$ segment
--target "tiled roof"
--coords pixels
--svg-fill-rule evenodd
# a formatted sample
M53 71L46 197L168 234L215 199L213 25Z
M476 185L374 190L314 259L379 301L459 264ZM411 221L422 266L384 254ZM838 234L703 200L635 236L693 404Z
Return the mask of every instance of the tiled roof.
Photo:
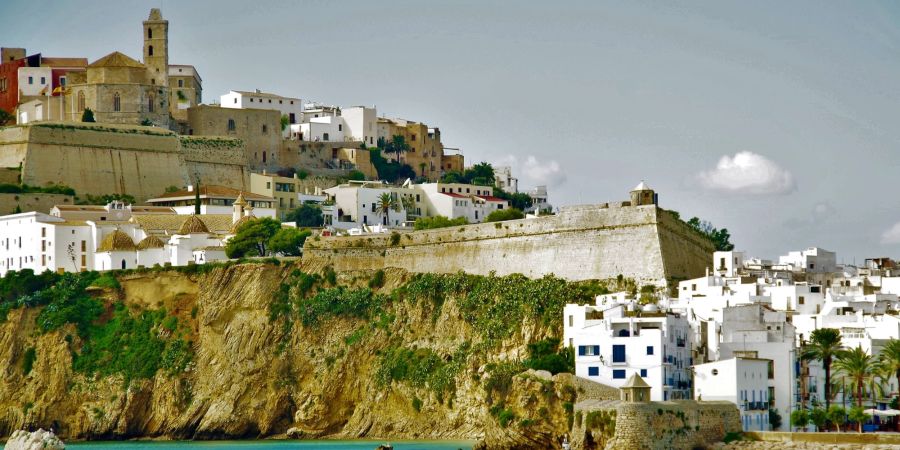
M89 64L87 58L77 58L55 57L42 57L41 62L42 66L51 67L69 68L80 67L85 67Z
M134 215L130 221L140 226L146 234L163 235L172 235L178 232L185 220L185 215L152 214ZM232 224L232 216L229 214L208 214L200 216L203 222L211 233L222 235L228 234Z
M235 221L229 231L229 234L236 234L239 227L246 223L256 219L257 218L251 215L241 217L236 223Z
M156 248L164 248L165 244L162 240L157 237L152 235L148 235L147 237L140 241L137 245L137 250L142 250Z
M483 199L487 201L498 202L505 202L506 200L497 197L491 196L482 196L480 195L476 197Z
M253 96L270 98L277 99L300 100L299 98L288 97L270 93L265 92L245 91L235 90L232 92L238 93L242 95L249 96Z
M89 68L112 67L121 67L142 68L146 67L138 61L127 56L117 51L109 54L103 57L87 66Z
M186 235L194 233L208 233L210 232L208 228L204 222L197 216L192 214L184 221L179 229L175 234L182 235Z
M205 246L207 247L203 247L192 249L195 251L222 251L226 250L224 246Z
M55 208L66 211L94 211L98 212L102 211L106 211L105 206L93 205L55 205Z
M123 251L134 251L136 248L132 239L127 234L117 229L102 239L100 246L99 246L96 252Z
M239 190L224 186L216 185L202 185L199 189L201 197L211 197L235 199L243 192L245 199L250 200L274 201L274 198L262 195L245 192ZM194 191L182 190L171 192L166 193L159 197L154 199L148 200L148 202L152 202L167 199L186 197L195 197Z
M456 193L452 193L442 192L442 194L450 196L456 198L467 198L469 197Z
M160 214L165 213L176 214L174 208L161 206L145 206L131 206L131 211L133 214L150 213L155 213Z

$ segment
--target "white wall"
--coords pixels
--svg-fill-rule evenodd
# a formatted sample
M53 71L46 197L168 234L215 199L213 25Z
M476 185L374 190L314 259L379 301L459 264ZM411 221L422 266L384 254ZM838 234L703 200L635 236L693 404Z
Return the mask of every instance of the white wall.
M726 401L736 404L741 412L743 431L768 431L770 427L768 421L768 369L769 361L757 359L730 358L727 359L694 366L695 399L705 401ZM782 414L783 420L786 415Z
M21 96L31 96L44 95L48 96L52 94L52 69L49 67L22 67L18 69L18 77L19 89L21 92ZM29 77L31 82L29 84Z
M346 129L344 134L348 140L364 142L366 146L373 147L377 145L378 130L376 126L377 114L375 109L358 106L342 109L341 113Z

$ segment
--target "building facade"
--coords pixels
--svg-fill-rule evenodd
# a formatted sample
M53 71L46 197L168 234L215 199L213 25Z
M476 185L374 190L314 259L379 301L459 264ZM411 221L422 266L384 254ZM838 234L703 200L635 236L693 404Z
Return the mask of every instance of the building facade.
M741 412L741 423L744 431L770 431L769 413L768 384L774 374L771 360L738 357L708 363L695 365L693 369L695 386L694 399L700 401L727 401L735 404Z

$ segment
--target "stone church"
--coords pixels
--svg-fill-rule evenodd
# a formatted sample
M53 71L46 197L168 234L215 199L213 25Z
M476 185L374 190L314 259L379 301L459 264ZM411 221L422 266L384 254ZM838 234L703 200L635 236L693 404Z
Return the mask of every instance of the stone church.
M168 21L162 18L160 10L153 8L143 24L143 63L118 52L111 53L88 65L84 72L70 74L69 83L66 95L67 120L81 121L85 108L92 111L96 122L137 125L150 125L171 129L175 127L171 117L175 109L171 103L168 56ZM193 87L197 92L191 99L199 103L201 96L199 82Z

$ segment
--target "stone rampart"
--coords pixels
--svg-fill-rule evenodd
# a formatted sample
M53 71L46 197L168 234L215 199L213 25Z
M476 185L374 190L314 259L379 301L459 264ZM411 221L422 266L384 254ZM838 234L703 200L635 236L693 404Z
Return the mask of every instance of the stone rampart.
M708 445L722 440L728 432L741 432L740 413L735 405L729 402L699 402L688 400L684 401L637 403L620 403L616 408L615 432L613 438L604 446L608 450L631 449L649 449L658 450L703 448Z
M250 174L249 165L242 140L237 138L210 136L180 136L181 151L185 162L187 175L191 179L198 175L203 183L221 185L244 189L248 188Z
M702 276L713 250L710 243L691 231L668 213L653 206L595 206L567 209L554 216L503 222L479 224L405 233L397 237L386 235L308 239L304 251L304 264L314 271L329 265L340 271L371 270L394 267L414 272L453 273L459 271L480 275L521 273L531 278L552 274L569 280L608 279L622 275L646 284L666 285L667 281Z
M74 197L69 195L61 194L35 193L0 193L0 215L12 214L18 205L20 212L38 211L39 212L48 213L53 206L58 205L74 204Z

